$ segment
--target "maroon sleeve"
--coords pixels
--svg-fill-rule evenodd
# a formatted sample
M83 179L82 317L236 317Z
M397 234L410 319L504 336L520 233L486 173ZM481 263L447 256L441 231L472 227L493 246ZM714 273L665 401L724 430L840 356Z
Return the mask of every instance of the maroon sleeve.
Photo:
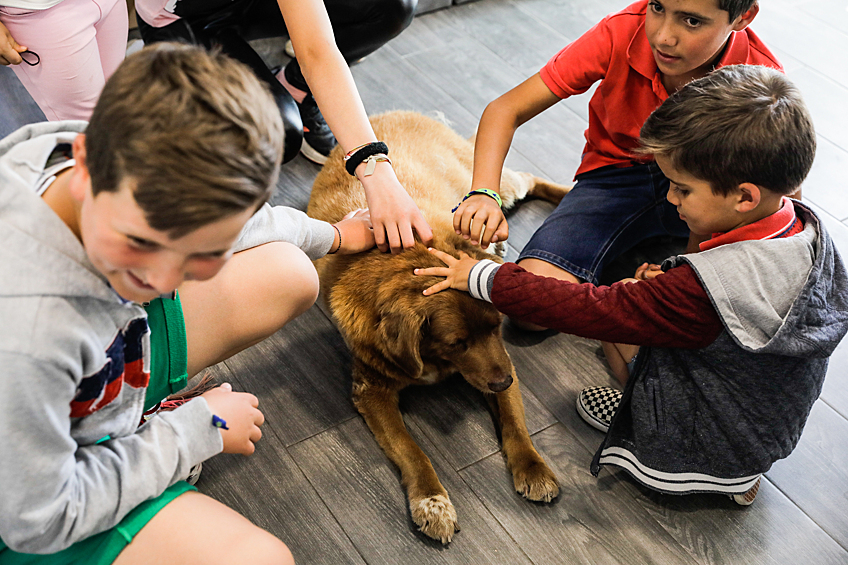
M493 280L492 299L497 309L511 317L574 335L611 342L662 347L701 348L713 342L724 328L707 294L689 265L682 265L672 269L652 280L633 283L616 283L611 286L596 286L589 283L576 284L552 278L537 276L512 263L506 263L499 268Z

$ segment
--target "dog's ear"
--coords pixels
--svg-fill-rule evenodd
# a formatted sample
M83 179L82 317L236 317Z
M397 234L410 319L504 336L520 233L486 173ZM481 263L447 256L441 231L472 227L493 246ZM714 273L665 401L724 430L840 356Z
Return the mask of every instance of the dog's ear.
M418 378L423 371L423 364L420 354L420 345L425 317L407 306L396 302L390 310L382 314L378 326L378 339L382 339L382 349L387 358L396 365L411 378Z

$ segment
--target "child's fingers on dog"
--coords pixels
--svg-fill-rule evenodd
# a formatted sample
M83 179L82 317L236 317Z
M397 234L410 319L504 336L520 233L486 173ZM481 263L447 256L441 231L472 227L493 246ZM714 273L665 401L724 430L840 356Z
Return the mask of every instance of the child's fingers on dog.
M386 230L385 226L381 223L377 222L372 218L372 225L374 233L375 243L379 250L384 253L389 250L389 244L386 235Z
M508 223L505 217L496 231L491 241L494 242L504 241L508 239L509 235L509 228Z
M471 235L470 242L474 245L479 245L484 237L486 229L490 219L486 211L484 210L478 210L472 219L469 227L469 231Z
M414 269L414 274L418 276L434 276L447 277L451 274L451 269L447 267L430 267L426 268L418 268Z
M402 247L402 236L399 231L399 226L395 223L390 223L384 224L385 233L388 246L393 254L396 250L400 250Z
M483 231L480 244L483 249L487 248L492 243L504 240L508 238L508 224L502 216L500 218L490 217L488 221L485 225L485 230Z
M444 263L450 267L458 261L456 258L449 254L434 248L428 248L428 251L434 255ZM465 254L460 251L460 259ZM447 276L446 274L439 276Z
M463 210L460 217L459 230L464 239L470 239L472 234L471 233L472 225L476 210L466 206Z
M402 249L412 248L415 244L414 234L413 231L413 227L411 223L405 223L398 226L400 236L401 240L401 245Z
M448 279L446 279L424 290L423 294L428 296L451 288L451 281Z
M462 224L463 216L467 208L467 202L462 202L456 210L453 216L453 227L458 236L462 234Z
M422 242L427 246L432 245L433 237L432 229L429 225L424 217L419 213L416 219L415 217L412 222L412 228L419 236Z

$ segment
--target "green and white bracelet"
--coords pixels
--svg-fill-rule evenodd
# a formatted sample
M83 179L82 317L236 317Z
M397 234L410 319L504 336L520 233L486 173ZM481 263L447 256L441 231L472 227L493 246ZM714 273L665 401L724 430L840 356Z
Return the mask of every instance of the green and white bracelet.
M482 194L490 197L494 199L497 203L500 208L502 208L503 204L501 197L498 193L490 189L484 188L470 190L455 207L451 211L452 213L456 211L461 204L470 197L476 194Z

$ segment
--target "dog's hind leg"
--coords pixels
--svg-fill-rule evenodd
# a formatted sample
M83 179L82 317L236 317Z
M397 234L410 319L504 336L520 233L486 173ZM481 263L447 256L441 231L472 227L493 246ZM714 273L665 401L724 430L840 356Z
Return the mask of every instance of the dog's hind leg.
M559 494L559 486L555 475L535 449L526 427L524 409L518 381L513 368L513 384L504 391L497 394L497 408L495 412L500 425L502 446L507 459L508 466L512 474L516 491L530 500L549 502Z
M353 402L374 435L378 443L389 458L400 470L403 484L406 489L412 519L422 533L445 544L450 542L454 533L459 530L455 509L446 491L440 482L430 461L411 436L405 426L398 405L399 388L391 388L382 383L386 378L377 375L376 385L365 377L371 371L355 359L354 368Z

